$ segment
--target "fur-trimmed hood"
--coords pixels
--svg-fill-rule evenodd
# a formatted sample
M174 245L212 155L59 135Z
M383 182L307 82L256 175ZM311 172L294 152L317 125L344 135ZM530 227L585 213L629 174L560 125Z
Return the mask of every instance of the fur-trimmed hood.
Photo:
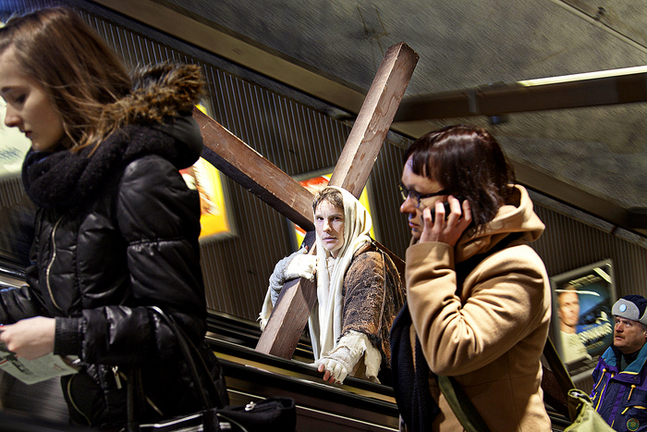
M148 155L157 155L166 159L179 169L185 168L196 162L202 152L202 138L198 124L190 115L202 91L202 80L199 67L194 65L175 65L164 63L147 69L139 73L132 93L117 102L105 107L104 120L114 125L112 133L98 144L85 147L78 151L70 151L59 146L55 152L38 152L30 150L25 159L22 172L23 184L28 195L38 206L54 208L63 211L82 205L95 197L96 193L106 182L108 178L121 170L132 160Z
M105 114L106 121L112 121L119 127L132 124L141 124L162 123L176 116L190 114L202 95L204 85L199 65L175 64L166 62L144 68L135 72L133 79L133 91L127 96L121 99L116 103L106 107Z

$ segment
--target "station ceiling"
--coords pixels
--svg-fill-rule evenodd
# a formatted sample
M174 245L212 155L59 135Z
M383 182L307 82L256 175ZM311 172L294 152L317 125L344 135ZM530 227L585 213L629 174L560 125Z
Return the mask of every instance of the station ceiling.
M412 139L438 127L459 122L482 125L494 133L515 165L520 183L626 229L631 229L644 235L647 231L647 127L647 67L647 28L647 7L635 0L451 0L437 1L263 0L95 0L95 2L336 106L341 116L357 113L387 48L403 41L421 56L392 129ZM536 80L545 78L558 78L555 82ZM589 74L604 71L602 76Z

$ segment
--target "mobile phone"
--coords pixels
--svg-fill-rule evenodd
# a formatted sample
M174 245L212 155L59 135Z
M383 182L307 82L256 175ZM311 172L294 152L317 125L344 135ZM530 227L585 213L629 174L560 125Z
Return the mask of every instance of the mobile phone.
M443 204L445 211L445 220L447 220L451 211L450 203L448 202L444 202ZM435 222L435 204L432 208L431 206L431 212L432 222ZM462 213L462 204L465 198L461 197L457 197L460 203L461 207L461 215ZM421 218L422 220L422 215Z
M443 204L445 211L445 220L447 220L451 211L450 205L449 202L444 202ZM431 214L432 222L435 222L435 207L434 205L431 209Z

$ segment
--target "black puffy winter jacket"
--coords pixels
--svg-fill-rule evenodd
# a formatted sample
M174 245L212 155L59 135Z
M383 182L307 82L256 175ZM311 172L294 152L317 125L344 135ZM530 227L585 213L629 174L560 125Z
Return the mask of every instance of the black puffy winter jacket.
M120 427L126 420L126 378L134 373L141 375L142 387L148 402L138 420L147 421L199 410L198 396L192 390L186 369L170 331L147 306L158 306L174 317L197 346L201 346L206 329L206 306L199 258L200 207L198 191L189 189L178 170L190 166L200 155L202 140L197 123L189 116L175 118L164 125L129 125L114 133L95 149L86 148L76 153L65 150L52 153L29 152L23 167L23 181L28 195L39 207L36 217L34 245L31 252L32 265L27 270L28 288L0 291L0 322L5 324L36 315L56 317L55 354L78 356L84 366L80 373L63 378L62 382L71 417L76 422L102 428ZM203 350L214 375L220 376L219 365L211 353ZM226 404L223 381L220 396Z

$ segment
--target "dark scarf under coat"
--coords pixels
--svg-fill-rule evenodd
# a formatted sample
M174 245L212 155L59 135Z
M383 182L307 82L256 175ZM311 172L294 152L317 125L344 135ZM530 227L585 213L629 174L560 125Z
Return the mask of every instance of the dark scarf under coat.
M429 379L431 372L422 351L417 335L415 337L415 368L413 361L413 355L410 340L410 328L413 322L406 301L393 323L390 336L392 370L394 374L393 388L400 413L409 430L416 432L431 431L433 421L440 412L440 408L429 392Z
M39 152L30 150L23 163L22 179L26 192L32 201L40 207L49 208L59 211L67 211L91 201L101 187L105 185L107 180L134 159L147 155L158 155L170 161L179 169L188 167L196 161L200 153L199 149L176 140L172 135L151 127L131 125L116 132L94 149L87 147L77 152L65 150L54 152ZM191 120L184 119L178 122Z

